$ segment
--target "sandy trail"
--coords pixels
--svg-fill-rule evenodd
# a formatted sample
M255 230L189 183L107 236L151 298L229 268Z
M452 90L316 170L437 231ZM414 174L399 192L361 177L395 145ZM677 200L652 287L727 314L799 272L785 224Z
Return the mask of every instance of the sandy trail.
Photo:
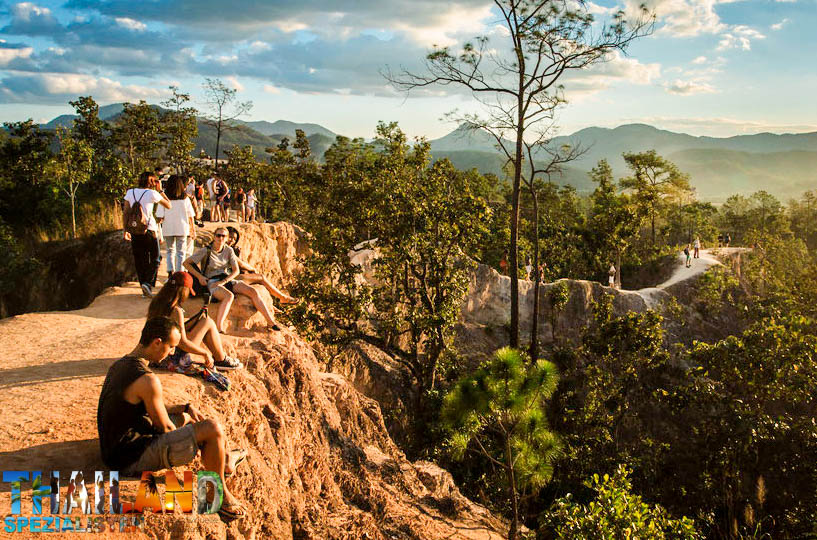
M670 278L657 286L635 290L622 290L621 292L627 294L636 294L642 297L650 308L656 307L666 293L665 289L684 281L697 277L711 268L722 264L718 257L730 256L747 250L747 248L735 247L723 248L701 249L699 259L693 258L689 269L685 265L686 257L681 251L677 257L677 266Z

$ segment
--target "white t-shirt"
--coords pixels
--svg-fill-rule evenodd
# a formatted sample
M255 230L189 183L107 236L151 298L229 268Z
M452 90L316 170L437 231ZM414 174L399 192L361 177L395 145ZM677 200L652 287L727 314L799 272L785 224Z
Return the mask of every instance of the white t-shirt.
M189 236L190 232L189 218L195 219L195 213L189 198L185 197L180 200L171 200L171 208L167 209L162 206L157 207L156 218L164 218L162 225L162 232L164 237L173 236Z
M247 208L253 209L255 206L256 200L257 200L254 194L249 194L248 192L246 199L246 204Z
M195 192L195 183L191 181L187 185L185 189L185 192L187 196L193 197Z
M210 201L215 199L214 187L215 179L216 178L212 177L206 181L206 188L208 192L209 197Z
M129 203L131 207L138 201L142 207L142 209L148 220L148 230L158 233L158 225L153 215L154 205L162 200L162 196L156 191L151 189L135 188L131 188L126 192L125 201Z

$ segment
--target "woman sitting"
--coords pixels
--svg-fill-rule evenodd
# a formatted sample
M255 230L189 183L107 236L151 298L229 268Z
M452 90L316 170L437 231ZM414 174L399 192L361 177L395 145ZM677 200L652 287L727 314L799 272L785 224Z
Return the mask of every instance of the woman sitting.
M193 278L188 272L175 272L151 302L148 311L148 319L162 316L170 318L179 325L181 332L181 337L178 348L193 355L199 355L204 357L204 366L210 369L214 366L223 369L235 369L243 367L241 362L226 355L217 329L214 322L205 311L185 321L182 303L188 299L193 287Z
M275 323L274 310L266 305L256 289L244 282L234 280L240 273L238 259L231 247L227 245L228 232L226 228L220 227L215 230L213 242L208 246L201 248L184 262L185 269L197 279L202 287L206 287L214 299L219 302L219 308L215 321L218 332L224 332L224 325L227 315L236 295L243 295L249 298L258 312L266 319L269 329L277 331L282 329Z
M298 300L280 290L271 283L268 278L257 272L257 270L246 262L240 256L240 249L237 245L240 239L240 235L238 230L232 226L228 226L229 237L227 243L228 246L232 247L238 261L240 269L240 273L237 278L249 284L262 284L269 292L274 297L279 299L282 304L296 304Z

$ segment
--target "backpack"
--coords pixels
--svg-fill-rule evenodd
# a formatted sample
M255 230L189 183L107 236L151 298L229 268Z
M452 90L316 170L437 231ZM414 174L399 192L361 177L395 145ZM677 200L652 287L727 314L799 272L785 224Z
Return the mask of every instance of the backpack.
M149 220L144 211L140 203L141 199L148 190L145 190L136 202L128 210L125 217L125 231L133 235L145 235L148 229Z

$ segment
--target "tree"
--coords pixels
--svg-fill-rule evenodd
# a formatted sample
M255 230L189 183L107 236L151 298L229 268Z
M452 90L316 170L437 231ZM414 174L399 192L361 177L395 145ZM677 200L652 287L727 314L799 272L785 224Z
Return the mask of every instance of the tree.
M106 133L111 128L107 123L99 118L99 107L92 96L80 96L77 100L68 102L75 110L77 117L73 120L72 131L74 137L85 142L93 149L95 153L101 153L110 146Z
M606 274L613 256L615 255L616 276L615 283L617 287L621 288L622 256L641 227L642 220L632 206L628 196L618 194L612 170L606 160L601 160L589 174L592 180L598 184L591 197L591 207L587 233L591 238L593 258L592 265L601 276Z
M118 147L126 157L131 178L135 177L149 168L152 162L157 158L161 148L159 113L154 107L141 100L137 105L126 103L122 113L114 125L112 135Z
M425 58L426 74L418 74L403 70L399 76L387 71L385 77L397 87L406 91L436 85L461 87L470 92L487 109L484 115L466 115L459 118L470 129L484 129L493 136L501 153L513 165L512 208L510 219L511 315L510 346L519 347L518 249L519 237L518 233L521 183L525 158L524 143L526 137L539 128L539 135L545 135L558 107L564 102L559 81L566 72L581 69L610 59L615 51L624 51L633 40L650 32L652 19L642 10L641 16L631 24L625 19L623 11L619 11L596 32L586 4L568 2L564 0L495 0L511 49L498 52L485 36L464 44L460 51L436 47Z
M668 198L681 196L691 190L688 176L680 171L675 164L658 155L654 149L639 153L624 153L623 158L634 175L621 180L621 186L634 192L634 202L641 207L644 214L649 217L651 228L651 247L655 250L656 242L656 220L660 209Z
M441 414L443 421L452 434L450 441L455 456L461 457L468 451L480 454L501 472L506 483L511 501L512 517L508 538L512 540L517 537L519 522L519 495L529 490L533 495L550 480L552 473L551 461L560 450L559 439L549 429L544 410L546 402L556 389L558 374L553 364L543 360L528 362L523 353L509 348L497 350L493 358L472 374L461 378L445 398Z
M50 171L57 186L69 197L71 205L72 233L74 238L77 238L76 223L76 197L79 186L89 181L92 173L93 159L93 150L89 144L82 140L76 138L67 130L63 128L57 128L57 137L60 147L60 151L52 162Z
M644 502L641 497L633 492L632 484L629 478L630 470L625 466L619 466L613 476L594 474L591 479L585 482L585 486L596 493L595 499L589 505L583 505L576 502L571 494L556 501L544 521L559 540L606 540L612 538L639 538L661 540L667 539L688 540L703 537L696 531L693 521L686 517L674 520L666 510L659 505L650 505Z
M52 155L51 146L52 134L43 131L30 119L24 122L4 123L7 136L0 140L0 216L8 225L17 230L52 221L61 215L61 210L47 180L46 169Z
M252 101L238 102L236 94L237 90L226 86L220 79L206 78L203 85L206 103L210 110L203 120L205 124L216 129L215 169L218 169L220 142L223 132L235 128L233 121L245 114L253 107Z
M180 174L187 174L192 160L192 152L195 146L195 140L198 134L197 109L185 105L190 101L190 95L186 93L180 93L178 87L170 85L171 96L161 104L168 110L163 112L161 119L163 131L168 140L166 156L171 165Z

